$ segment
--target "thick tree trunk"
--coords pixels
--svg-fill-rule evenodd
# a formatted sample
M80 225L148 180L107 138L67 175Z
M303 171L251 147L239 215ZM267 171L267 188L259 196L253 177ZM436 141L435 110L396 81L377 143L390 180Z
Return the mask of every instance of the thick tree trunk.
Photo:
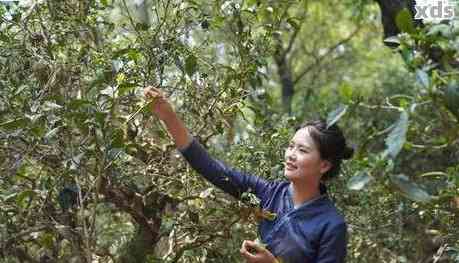
M292 100L294 93L294 83L291 69L289 65L287 57L287 52L284 50L281 39L277 39L276 51L275 52L274 57L277 67L278 74L280 79L282 91L282 102L283 110L291 116L292 110Z
M414 0L375 0L378 4L381 10L381 21L383 26L384 32L384 39L389 38L387 37L395 36L400 33L400 31L396 24L396 17L399 12L405 8L411 11L412 14L414 14L415 10L414 8L415 2ZM390 43L386 43L386 45L390 45Z
M398 35L400 31L396 24L396 18L398 13L404 9L408 9L411 13L415 26L422 27L424 26L421 20L414 20L415 8L415 0L375 0L378 4L381 10L381 21L383 26L384 32L384 39L389 37ZM459 61L455 59L444 59L444 52L441 48L434 46L423 46L424 51L431 60L437 63L439 68L443 68L447 65L455 68L459 68ZM390 47L397 47L398 44L391 42L385 42L386 45Z
M160 237L160 229L162 216L165 209L168 204L173 204L174 200L168 196L155 192L151 192L146 195L142 195L139 193L126 187L113 185L108 178L102 178L100 182L100 191L105 197L106 201L113 203L120 210L130 214L137 224L137 231L134 237L127 243L123 252L119 259L121 263L142 262L146 262L148 255L153 255L155 247Z

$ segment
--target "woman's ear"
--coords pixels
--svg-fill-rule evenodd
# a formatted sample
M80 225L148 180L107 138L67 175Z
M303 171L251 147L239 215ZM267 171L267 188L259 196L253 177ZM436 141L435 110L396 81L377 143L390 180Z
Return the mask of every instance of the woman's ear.
M320 173L323 175L324 174L332 168L332 165L330 161L326 160L321 160L320 167Z

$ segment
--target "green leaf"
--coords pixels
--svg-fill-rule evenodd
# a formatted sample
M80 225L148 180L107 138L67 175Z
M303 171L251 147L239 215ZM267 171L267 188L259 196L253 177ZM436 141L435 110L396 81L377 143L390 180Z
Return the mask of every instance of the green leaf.
M127 155L123 150L122 148L111 148L108 152L107 156L107 160L111 162L115 161L116 160L121 158L122 156Z
M391 175L390 178L391 181L403 195L414 201L423 202L427 202L431 201L434 197L429 194L415 183L410 181L408 177L402 174L397 174L399 175Z
M73 110L79 109L80 108L84 106L88 106L92 104L91 103L89 100L79 99L74 99L67 103L67 105L68 109Z
M450 112L459 120L459 85L455 82L451 82L448 86L445 91L444 96L445 105Z
M225 17L223 16L218 16L220 15L216 16L212 19L212 26L216 29L218 29L224 26L225 22Z
M128 55L129 58L130 54L135 54L139 52L134 48L122 48L124 49L120 49L113 52L112 59L116 60L117 59L124 56L124 55Z
M247 0L246 2L247 6L253 6L257 4L258 0Z
M49 111L58 110L63 108L62 106L50 101L46 101L43 105L42 107L43 111Z
M16 119L0 123L0 128L7 130L5 131L10 131L15 130L20 128L24 128L27 124L28 123L25 118L19 118L17 119Z
M393 36L389 37L385 39L384 40L385 43L392 44L396 46L400 45L400 40L398 36Z
M417 80L424 88L428 88L430 85L430 79L427 73L423 70L417 69L416 72L416 78Z
M267 220L269 221L273 221L277 218L277 214L264 209L262 211L262 217Z
M119 85L118 92L119 96L123 96L130 92L131 91L138 87L139 86L135 83L125 82Z
M90 82L89 85L90 88L96 87L99 88L105 84L109 83L112 79L113 74L111 70L107 70L99 69L96 72L96 73Z
M161 221L161 225L159 230L159 234L160 232L162 236L163 235L170 233L172 229L176 226L176 222L173 218L169 217L163 217Z
M400 30L400 31L411 34L415 33L415 28L411 14L409 10L405 8L404 7L397 15L395 21L397 26Z
M135 29L138 31L146 31L148 30L150 26L148 21L146 20L139 23L136 23L135 25Z
M82 157L85 155L85 152L82 152L78 154L69 159L70 166L69 167L70 170L78 170L81 162Z
M104 127L106 124L106 119L108 114L105 112L98 111L94 113L94 119L96 123L100 125L100 127Z
M116 148L123 148L125 144L124 139L124 130L121 128L116 128L113 132L111 143L111 147Z
M354 176L349 180L347 184L347 188L351 190L360 190L371 181L372 177L366 172L361 172L357 174L359 175Z
M13 192L13 193L7 195L3 197L3 201L6 202L12 201L15 200L15 199L18 194L17 192Z
M452 27L448 26L450 25L442 24L436 24L438 25L433 25L429 30L427 34L428 35L441 35L445 37L447 37L451 36L452 32Z
M48 139L52 138L56 135L58 131L61 127L56 127L45 134L44 139Z
M211 187L203 191L199 194L200 198L206 199L207 198L213 194L214 190L214 189L215 188Z
M338 91L339 91L340 96L344 98L343 99L347 102L350 102L352 99L353 93L354 91L352 86L346 83L345 83L340 86Z
M386 145L387 147L384 155L385 157L388 153L392 158L394 158L398 155L406 141L406 134L408 127L408 114L406 111L402 111L400 115L399 119L395 124L392 130L388 136L385 140Z
M99 92L101 95L105 95L109 97L114 98L118 96L118 92L117 88L112 86L108 86L108 87L104 89Z
M142 54L138 49L130 48L129 50L128 48L127 54L126 52L128 59L138 62L136 61L138 61L142 58Z
M331 126L339 120L346 112L349 106L341 104L338 108L328 114L327 121L327 128L331 127Z
M402 45L401 52L402 57L405 62L407 65L411 65L413 61L414 55L414 54L412 49L407 47L404 45Z
M9 39L8 36L4 34L1 32L0 33L0 41L2 41L6 43L10 40Z
M48 249L52 249L54 244L55 244L54 238L52 234L50 233L42 233L39 237L39 241L38 241L40 245Z
M42 114L34 114L28 115L30 114L25 114L25 117L32 123L38 122L36 121L38 120L44 115Z
M79 188L76 186L68 186L63 188L60 192L58 196L58 200L59 204L63 210L66 210L76 205L78 201L78 194Z
M297 21L298 19L290 17L290 18L287 19L287 23L288 23L296 30L298 30L300 26L299 25Z
M187 74L187 75L191 76L196 72L198 67L197 63L197 59L194 55L190 55L186 58L185 65L185 71Z
M246 192L241 195L241 201L242 201L246 204L253 207L257 207L258 206L260 202L259 200L253 193L249 192Z
M122 68L123 68L124 64L122 60L118 59L115 59L111 61L112 71L114 74L119 73Z
M18 194L16 198L16 203L21 206L26 198L32 198L32 197L37 194L32 190L25 190Z

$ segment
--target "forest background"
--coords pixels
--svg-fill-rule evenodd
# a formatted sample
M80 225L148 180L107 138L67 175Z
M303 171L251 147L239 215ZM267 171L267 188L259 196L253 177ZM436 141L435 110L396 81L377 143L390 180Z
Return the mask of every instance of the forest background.
M348 262L459 262L459 22L458 18L434 23L414 20L415 2L411 0L332 0L274 1L128 0L62 1L0 1L0 262L243 262L238 252L243 239L256 239L257 220L264 216L257 208L257 202L250 194L238 201L216 189L191 170L177 151L160 122L148 110L141 92L146 85L160 85L194 134L216 157L237 168L271 179L282 179L282 155L294 128L303 121L320 117L339 123L356 152L354 158L344 164L342 174L329 184L330 195L347 218L349 226Z

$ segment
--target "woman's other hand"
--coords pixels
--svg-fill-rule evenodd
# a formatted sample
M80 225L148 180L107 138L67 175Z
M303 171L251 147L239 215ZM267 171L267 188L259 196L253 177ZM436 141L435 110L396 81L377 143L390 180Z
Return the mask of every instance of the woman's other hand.
M277 263L278 261L272 254L270 251L263 247L259 244L253 241L247 240L245 240L242 244L240 251L241 254L248 263ZM253 253L249 251L254 251L254 253Z
M174 110L172 106L159 88L158 88L150 86L144 89L144 94L148 101L152 101L150 106L152 113L153 113L160 119L164 121L166 121L172 118L175 118L175 114Z

